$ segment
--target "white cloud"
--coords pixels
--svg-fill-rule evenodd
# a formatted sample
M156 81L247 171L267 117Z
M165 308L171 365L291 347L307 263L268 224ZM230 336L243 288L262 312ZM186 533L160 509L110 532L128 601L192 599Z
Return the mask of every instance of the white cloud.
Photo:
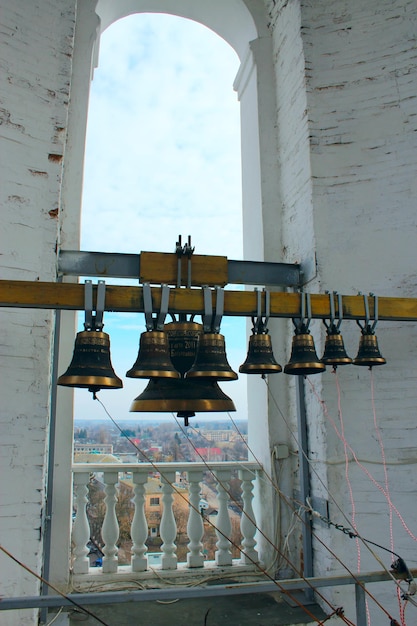
M211 31L197 23L172 16L141 14L120 21L103 33L99 66L96 70L91 92L83 208L83 249L134 252L145 250L172 251L178 234L191 235L197 252L204 254L225 254L231 258L242 258L239 104L231 86L238 68L238 59L231 47Z

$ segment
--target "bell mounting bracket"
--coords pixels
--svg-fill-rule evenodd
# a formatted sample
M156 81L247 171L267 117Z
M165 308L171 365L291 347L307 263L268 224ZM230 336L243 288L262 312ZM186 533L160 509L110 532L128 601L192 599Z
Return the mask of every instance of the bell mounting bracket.
M212 300L213 290L207 286L203 286L204 310L206 311L202 317L204 333L219 333L220 331L221 320L224 312L224 288L217 286L214 288L216 293L216 305L214 310Z
M329 323L325 320L322 321L326 327L328 334L338 334L340 329L341 324L343 320L343 311L342 296L335 291L333 293L329 293L330 313ZM337 296L338 302L338 321L336 322L335 308L335 304L334 297Z
M267 290L263 290L265 293L265 315L266 316L262 317L262 292L255 288L254 292L255 291L257 295L257 316L251 318L253 326L252 331L253 334L267 334L268 332L267 324L268 324L270 313L270 292Z
M93 286L91 280L86 280L84 287L84 305L85 315L84 328L88 331L101 331L104 325L103 320L105 301L105 281L99 279L97 286L97 299L95 313L93 313Z
M161 285L161 299L160 310L156 317L153 317L153 307L151 287L149 283L143 283L143 294L144 306L145 322L147 331L157 330L162 332L164 325L165 319L168 312L170 287L165 284Z
M363 295L364 302L365 316L365 323L363 324L358 320L356 320L357 325L361 328L363 334L370 335L374 334L375 329L378 321L378 296L372 293L369 293L369 296L374 298L374 319L372 325L371 322L369 307L368 296Z
M304 334L309 332L309 327L311 320L312 316L311 301L311 293L300 292L301 308L301 312L300 310L301 317L292 319L295 329L296 334ZM307 315L305 314L307 309Z
M175 252L177 256L177 286L178 288L182 286L182 258L187 256L187 287L191 289L192 281L192 263L191 261L195 248L191 246L191 237L189 234L187 243L182 247L182 237L183 236L179 235L176 244Z

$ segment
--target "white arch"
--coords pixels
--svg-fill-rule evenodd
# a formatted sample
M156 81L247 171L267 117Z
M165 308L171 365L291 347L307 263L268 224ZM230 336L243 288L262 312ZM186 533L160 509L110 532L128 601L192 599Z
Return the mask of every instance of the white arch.
M276 166L277 159L275 78L273 67L271 38L267 25L268 21L264 7L254 0L157 0L94 0L88 3L80 3L77 15L74 49L73 70L68 126L68 141L65 162L62 198L63 217L62 230L62 247L77 249L79 242L79 230L85 136L87 121L89 89L93 65L95 65L101 32L115 21L130 14L143 12L166 13L194 20L213 30L233 47L242 62L234 84L241 104L242 148L242 181L243 243L245 256L257 260L263 260L265 256L264 250L277 250L277 228L271 228L271 216L275 217L278 195L278 177L266 175Z
M82 185L85 141L90 83L101 32L115 21L130 14L143 12L166 13L194 20L213 30L233 47L242 62L234 83L241 105L241 112L243 248L245 257L254 260L276 260L275 253L281 247L278 210L280 206L277 166L278 158L276 127L277 110L272 45L264 4L258 0L116 0L92 0L78 3L75 30L72 72L61 200L61 245L63 249L79 249ZM56 510L51 542L59 548L60 553L51 565L51 580L66 584L68 545L64 545L60 531L71 518L71 503L69 499ZM252 389L248 410L257 418L257 437L265 454L265 465L269 463L268 407L265 389ZM63 402L59 394L57 410L60 418L56 426L56 445L71 464L71 436L68 430L72 420L71 402L67 399ZM53 497L71 492L71 475L64 461L56 470L55 478L56 492ZM73 337L74 323L69 313L62 322L62 336ZM70 346L62 346L61 355L63 362L70 362ZM263 511L266 527L274 524L272 518ZM269 534L275 535L272 527Z
M109 0L98 0L96 11L101 21L101 31L105 30L109 25L121 18L136 13L166 13L190 19L199 22L214 31L232 46L242 61L247 51L248 42L258 37L257 29L250 12L242 0L213 0L202 2L194 0L120 0L116 2Z

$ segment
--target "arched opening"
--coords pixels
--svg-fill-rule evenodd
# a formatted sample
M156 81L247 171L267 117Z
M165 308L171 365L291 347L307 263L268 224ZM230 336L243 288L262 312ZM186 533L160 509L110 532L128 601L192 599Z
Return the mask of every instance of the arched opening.
M72 81L67 133L71 140L67 143L62 192L62 218L61 245L64 250L77 249L80 245L80 213L86 126L92 69L96 60L100 35L108 26L122 17L141 12L163 12L191 19L210 28L232 46L238 55L241 63L234 85L240 102L241 124L243 244L244 257L253 260L273 260L278 243L275 220L271 222L278 205L278 177L266 175L277 162L277 149L275 131L276 102L271 39L268 30L268 16L259 6L250 12L243 0L226 3L220 0L210 2L191 0L154 0L151 4L141 0L122 0L117 3L101 0L97 4L83 3L78 5L74 48ZM72 438L72 392L62 388L58 394L57 413L60 417L57 424L56 447L60 452L60 464L55 473L54 497L59 503L52 532L52 543L58 544L53 535L59 535L59 528L65 526L70 518L71 473L67 471L72 463L70 442ZM252 394L256 433L260 450L268 451L268 423L265 390L261 388L260 393ZM67 366L72 352L74 332L74 315L68 311L63 317L61 327L60 372ZM66 564L69 545L60 543L60 557L53 561L53 579L66 581L67 576ZM140 319L134 338L129 332L130 350L136 352L139 333L144 329ZM123 346L112 337L112 357L117 346ZM110 332L109 315L105 315L105 330ZM107 394L116 397L119 392L115 391ZM179 233L177 227L173 236L174 240ZM195 234L186 232L193 235L195 244L198 244ZM121 219L124 207L119 207ZM243 330L240 339L245 343ZM232 350L228 339L227 350ZM140 252L140 245L133 251Z
M239 67L239 60L233 49L215 33L199 23L170 15L141 13L118 20L102 33L100 44L100 59L91 85L86 144L82 211L81 250L136 253L142 250L173 252L178 234L191 235L198 254L216 254L238 259L243 257L242 242L241 161L239 104L233 88L233 81ZM145 330L144 316L106 313L104 321L112 343L112 360L116 371L122 378L135 360L139 334ZM244 359L246 350L245 319L224 317L221 330L226 337L227 355L235 370ZM124 390L116 393L104 393L106 401L118 419L135 418L129 411L130 403L144 386L144 381L134 381L124 379ZM105 418L101 407L83 390L75 390L75 418ZM247 418L246 381L243 375L228 391L236 398L237 417ZM79 322L80 330L85 317L81 313Z
M128 253L143 250L173 250L177 234L191 234L199 254L226 254L232 258L242 258L240 133L239 106L233 87L233 81L239 67L238 57L229 45L210 30L196 22L168 15L138 14L117 21L101 34L100 61L91 85L85 158L81 249L123 252Z

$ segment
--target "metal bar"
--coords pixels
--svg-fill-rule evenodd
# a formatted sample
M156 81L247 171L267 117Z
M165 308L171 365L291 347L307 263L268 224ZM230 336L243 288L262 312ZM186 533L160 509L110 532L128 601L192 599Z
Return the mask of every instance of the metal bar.
M316 588L355 584L355 580L350 575L349 576L315 577L307 579L294 579L278 580L276 584L272 582L264 582L223 585L210 585L203 587L179 587L164 589L146 589L134 591L120 591L94 592L70 594L68 596L83 606L92 605L161 600L170 600L180 598L190 598L275 592L280 591L289 592L309 589L311 585ZM71 602L59 595L50 595L48 596L30 596L10 598L5 597L1 599L0 610L9 610L48 607L73 606ZM374 572L360 575L361 583L380 582L390 580L390 576L385 572ZM362 586L356 585L363 592ZM358 622L358 626L362 626L362 622Z
M355 596L356 612L357 626L367 626L366 605L366 595L365 590L363 584L355 583Z
M58 261L58 273L67 276L100 277L131 278L138 278L140 274L140 254L126 254L80 251L69 251L60 251Z
M294 264L232 260L228 260L228 280L229 284L242 284L268 286L279 286L296 287L301 286L302 282L300 265Z
M97 471L116 470L120 472L133 471L148 473L154 471L155 467L153 463L147 463L123 463L123 466L118 463L73 463L71 470L74 473L83 473L93 471ZM210 462L210 468L215 470L226 469L240 469L254 472L263 468L259 463L248 461L222 461L220 462ZM191 470L202 470L207 469L207 464L203 462L193 462L191 465L185 462L180 463L172 462L160 462L157 467L163 469L163 471L176 471L181 472Z
M130 254L95 252L62 250L59 255L58 262L58 272L63 275L72 276L130 278L138 278L140 274L140 254ZM228 283L233 284L244 284L294 287L300 285L301 279L301 272L298 264L228 260L227 264L228 274Z
M0 306L23 308L84 310L84 286L79 284L31 281L18 281L0 280ZM106 285L106 311L144 312L143 287L134 287ZM378 297L378 323L385 321L417 321L417 298ZM171 292L169 312L174 314L187 313L197 315L204 315L203 289L173 288ZM225 290L224 316L257 317L257 294L253 291L239 291ZM270 292L270 317L297 318L300 314L300 293ZM365 315L363 296L342 296L343 320L363 320ZM329 294L311 294L311 317L318 319L328 319L330 314ZM153 308L155 313L160 310L162 288L156 286L153 290ZM374 298L369 296L370 316L374 315ZM96 293L96 286L93 286L93 293Z
M299 449L298 456L299 456L300 488L300 500L305 506L310 495L310 481L308 457L308 436L307 417L304 391L304 378L296 375L297 416L298 426ZM307 511L302 511L303 523L302 539L303 551L303 573L305 577L312 577L314 573L313 566L312 527L312 522ZM311 589L305 591L306 597L309 602L313 599L313 594Z
M96 304L95 325L95 330L101 331L104 325L103 322L103 318L105 303L105 290L106 288L105 281L99 279L97 287L97 300Z
M84 326L85 330L95 330L93 327L93 297L92 280L86 280L84 287L84 305L85 317Z
M44 530L43 555L43 566L42 575L45 580L49 580L51 557L51 523L53 507L54 474L55 470L56 421L57 413L57 387L56 383L58 376L58 368L59 340L61 324L61 311L57 310L55 314L54 343L53 345L52 374L49 435L48 444L48 465L46 491L45 514L43 526ZM41 584L41 595L45 597L48 593L48 587L43 581ZM42 611L41 620L46 621L47 614Z

